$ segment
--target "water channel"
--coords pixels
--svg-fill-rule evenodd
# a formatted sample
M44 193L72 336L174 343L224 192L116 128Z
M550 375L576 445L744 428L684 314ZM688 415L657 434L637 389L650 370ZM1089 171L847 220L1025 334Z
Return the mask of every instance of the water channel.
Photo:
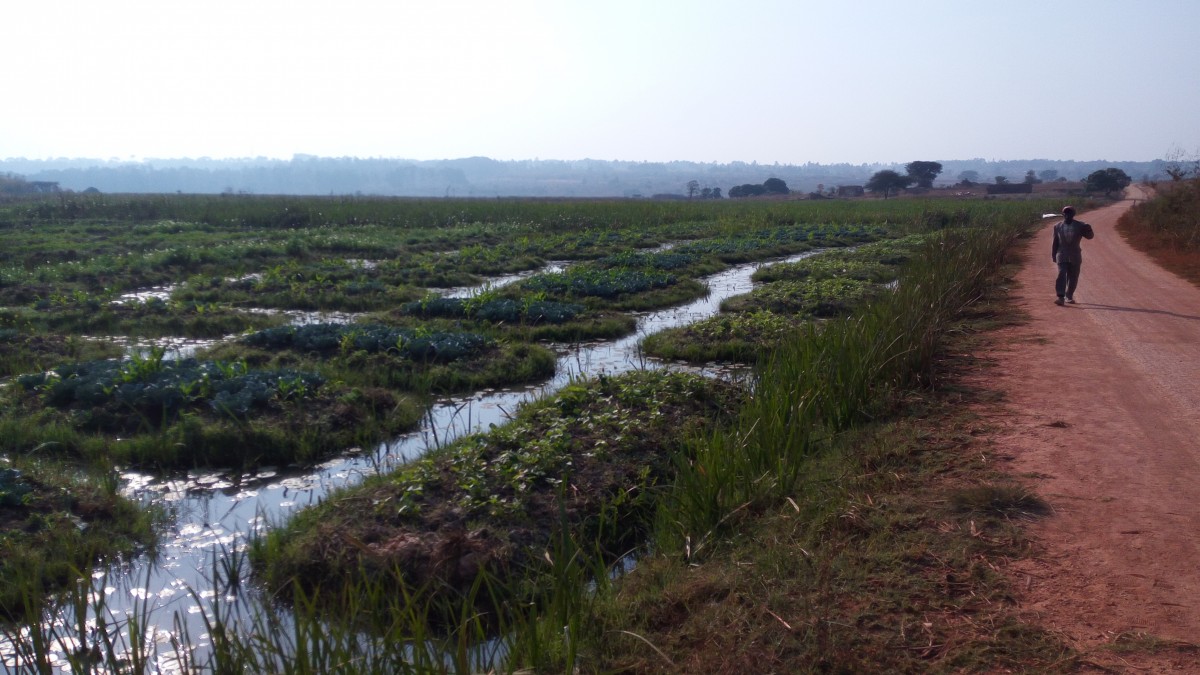
M316 503L332 490L359 482L364 476L388 470L433 448L492 425L504 424L520 405L558 390L575 378L617 373L640 368L681 367L715 376L732 376L743 371L737 367L717 365L701 368L659 362L642 356L639 346L642 337L663 329L686 325L715 315L722 300L751 291L751 274L763 264L798 260L816 254L809 252L780 260L742 265L702 279L709 289L707 297L676 307L637 315L637 332L617 340L553 346L558 355L556 375L541 384L519 388L486 390L438 401L431 407L420 429L372 448L357 449L312 468L264 468L248 476L214 469L167 476L129 472L122 475L124 493L136 499L165 506L171 517L161 533L156 559L145 556L92 573L107 615L99 618L104 624L124 626L135 613L146 620L146 638L154 643L151 652L157 672L178 672L180 647L202 655L209 645L204 622L205 604L215 596L212 572L218 558L245 550L249 539L299 509ZM0 640L0 666L6 674L17 664L12 645ZM60 634L78 623L67 608L51 619ZM68 640L59 645L63 651L79 647ZM454 289L453 295L469 295L472 289ZM250 579L242 579L242 588L255 589ZM95 631L98 620L93 615L88 621ZM126 633L117 643L130 644ZM181 645L184 634L191 643Z

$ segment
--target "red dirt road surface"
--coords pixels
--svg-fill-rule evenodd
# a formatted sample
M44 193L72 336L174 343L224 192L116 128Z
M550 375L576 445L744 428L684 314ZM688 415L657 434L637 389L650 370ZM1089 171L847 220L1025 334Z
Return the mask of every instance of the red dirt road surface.
M999 428L991 442L1023 482L1054 509L1030 527L1037 552L1032 559L1015 562L1010 570L1024 616L1056 633L1083 652L1085 661L1123 672L1200 672L1200 653L1171 643L1200 643L1200 290L1130 248L1114 229L1119 216L1133 204L1129 200L1077 216L1094 227L1096 239L1084 241L1082 270L1075 305L1055 306L1054 281L1057 269L1051 259L1052 219L1036 236L1017 279L1015 300L1031 321L1003 332L997 364L987 384L1004 392L1005 402L982 413ZM1167 647L1131 656L1103 646L1131 638L1167 640Z

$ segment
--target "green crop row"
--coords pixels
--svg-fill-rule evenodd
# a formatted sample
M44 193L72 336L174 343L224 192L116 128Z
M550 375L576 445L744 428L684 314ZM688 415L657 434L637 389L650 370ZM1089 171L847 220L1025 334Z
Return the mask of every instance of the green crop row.
M474 298L455 298L433 297L404 305L401 310L404 314L426 318L438 317L451 318L467 318L496 323L561 324L575 319L585 309L581 305L535 299L537 296L526 296L519 301L509 298L503 298L478 301Z
M82 428L109 431L132 431L145 424L162 425L172 422L184 411L206 406L214 412L244 418L253 410L274 401L297 401L316 391L325 381L315 373L286 370L265 371L251 370L243 363L203 362L192 359L169 361L163 359L163 350L155 349L146 357L135 357L127 361L103 360L61 366L46 372L21 376L16 380L25 391L36 395L46 405L77 410L76 423Z
M563 272L538 274L520 283L523 288L533 292L541 292L567 298L578 298L595 297L611 300L624 295L631 295L676 284L677 276L668 273L634 268L602 268L578 266Z
M319 323L299 326L286 326L268 329L245 336L242 341L251 346L271 350L289 349L301 352L333 353L363 351L368 353L393 352L409 360L427 362L450 362L475 355L493 345L491 340L479 334L462 332L430 332L417 329L397 328L375 324L344 324Z

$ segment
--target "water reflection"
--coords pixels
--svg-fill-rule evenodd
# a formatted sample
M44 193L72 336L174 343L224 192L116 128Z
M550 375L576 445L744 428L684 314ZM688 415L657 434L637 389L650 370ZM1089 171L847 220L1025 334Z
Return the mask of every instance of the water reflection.
M440 296L450 298L468 298L478 294L484 290L501 288L534 276L539 274L564 272L572 263L569 261L551 261L541 268L497 276L490 279L483 285L479 285L433 289L433 293Z

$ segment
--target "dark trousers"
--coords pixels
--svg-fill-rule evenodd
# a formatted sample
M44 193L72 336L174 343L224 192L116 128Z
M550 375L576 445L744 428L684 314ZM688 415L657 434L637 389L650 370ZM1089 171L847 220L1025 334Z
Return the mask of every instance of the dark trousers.
M1058 297L1069 296L1073 296L1075 290L1078 282L1081 266L1081 262L1075 262L1059 261L1058 266L1059 272L1056 280L1055 289Z

